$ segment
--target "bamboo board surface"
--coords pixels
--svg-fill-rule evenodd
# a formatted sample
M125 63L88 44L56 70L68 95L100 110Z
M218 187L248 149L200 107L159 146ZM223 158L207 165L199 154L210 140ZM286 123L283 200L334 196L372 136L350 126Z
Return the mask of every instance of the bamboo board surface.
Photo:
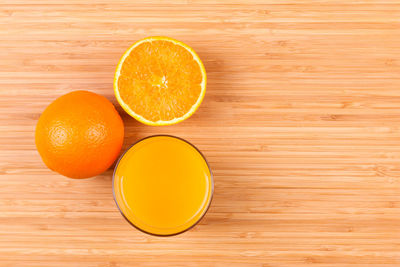
M400 2L396 0L322 1L266 0L233 1L189 0L180 1L70 0L58 1L0 0L0 266L269 266L400 266ZM124 149L140 138L155 134L172 134L191 141L205 154L214 172L215 192L211 208L199 225L184 234L166 238L148 236L132 228L120 215L112 198L111 181L112 169L95 178L84 180L69 179L53 173L44 166L34 146L34 128L40 114L53 99L78 88L103 94L116 105L125 122ZM177 125L165 127L145 126L131 118L117 104L112 87L115 66L125 49L137 39L154 35L170 36L187 43L196 50L204 62L208 75L207 94L199 110L188 120Z

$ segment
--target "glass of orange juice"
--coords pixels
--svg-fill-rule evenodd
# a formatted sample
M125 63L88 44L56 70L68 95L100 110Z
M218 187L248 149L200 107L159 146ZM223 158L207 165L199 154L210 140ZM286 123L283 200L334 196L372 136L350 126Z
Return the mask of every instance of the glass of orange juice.
M191 228L198 223L205 214L211 202L214 184L211 170L205 158L195 146L183 139L167 135L157 135L141 139L130 147L120 158L115 168L113 178L113 192L115 201L121 213L133 226L146 233L161 236L167 236L179 234Z

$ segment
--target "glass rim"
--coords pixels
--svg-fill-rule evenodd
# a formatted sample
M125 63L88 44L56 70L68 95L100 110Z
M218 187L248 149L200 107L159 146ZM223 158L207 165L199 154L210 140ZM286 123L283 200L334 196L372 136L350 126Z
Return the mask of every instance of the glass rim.
M116 163L114 169L112 177L112 184L113 198L116 205L123 218L132 226L138 230L146 234L153 235L151 236L166 237L173 236L181 234L195 227L203 218L209 209L213 198L214 190L214 180L212 171L208 162L206 158L200 150L194 145L188 141L182 138L173 135L163 134L157 134L142 138L136 141L131 145L121 154ZM168 234L158 234L147 231L137 226L127 218L121 209L116 198L115 192L115 188L114 184L115 176L118 166L121 160L130 149L134 146L140 142L155 137L169 137L177 139L182 141L188 144L194 148L201 156L204 160L210 173L210 182L211 186L210 197L206 207L203 212L200 216L195 223L194 223L189 227L183 230L176 233Z

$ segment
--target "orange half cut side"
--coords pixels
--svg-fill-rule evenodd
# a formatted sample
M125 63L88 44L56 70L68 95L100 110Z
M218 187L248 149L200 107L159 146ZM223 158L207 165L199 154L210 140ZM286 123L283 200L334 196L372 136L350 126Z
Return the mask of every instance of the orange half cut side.
M192 48L181 42L168 37L148 37L133 44L123 55L117 67L114 80L114 89L117 100L125 111L130 115L142 123L150 125L171 125L182 121L190 117L197 109L200 105L204 97L206 88L206 72L204 66L199 57Z

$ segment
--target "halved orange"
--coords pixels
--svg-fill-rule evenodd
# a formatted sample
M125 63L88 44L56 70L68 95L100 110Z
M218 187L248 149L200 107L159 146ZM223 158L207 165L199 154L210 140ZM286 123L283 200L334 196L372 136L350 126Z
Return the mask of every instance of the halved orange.
M181 42L168 37L148 37L133 44L124 54L120 60L116 70L114 81L114 89L117 100L126 112L139 121L149 125L168 125L180 122L190 117L197 109L200 105L205 94L206 86L206 71L199 57L192 48Z

